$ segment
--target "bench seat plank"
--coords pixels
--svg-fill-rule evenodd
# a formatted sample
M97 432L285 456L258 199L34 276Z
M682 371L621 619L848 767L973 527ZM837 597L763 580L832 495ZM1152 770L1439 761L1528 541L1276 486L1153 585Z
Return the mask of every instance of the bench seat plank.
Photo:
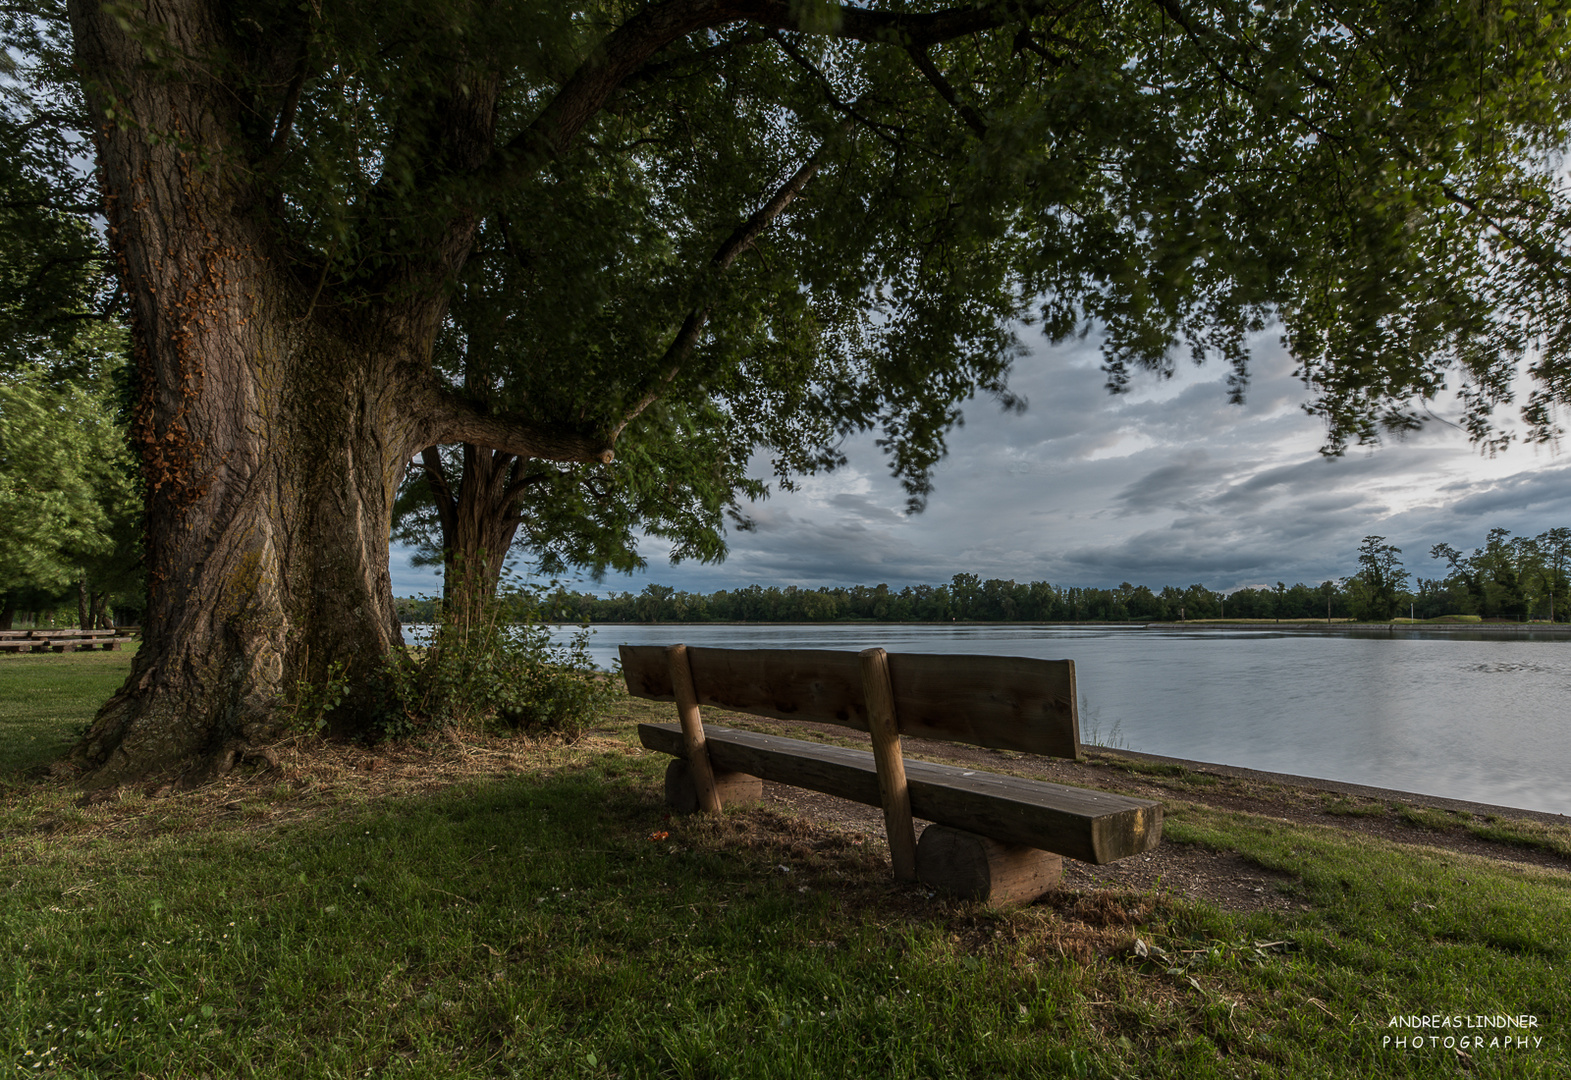
M1161 804L1105 792L908 759L905 764L914 816L984 835L1000 842L1027 845L1099 865L1155 848L1161 837ZM719 770L741 772L875 806L882 805L872 754L864 751L706 724L706 741L712 765ZM681 757L682 741L680 725L640 723L638 736L646 748Z

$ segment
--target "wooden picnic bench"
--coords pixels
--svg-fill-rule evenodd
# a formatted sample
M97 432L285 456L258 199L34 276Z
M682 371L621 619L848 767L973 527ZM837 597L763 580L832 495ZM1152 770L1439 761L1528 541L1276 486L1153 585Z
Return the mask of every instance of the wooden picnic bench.
M883 808L895 876L959 895L1001 903L1028 901L1058 884L1064 856L1102 865L1152 848L1161 840L1161 805L1152 801L959 766L904 759L899 736L952 741L996 749L1071 758L1081 757L1073 662L1012 657L805 650L754 650L622 645L620 651L626 685L632 696L677 703L678 724L639 724L642 745L675 756L666 773L666 799L676 810L718 812L723 803L760 799L764 778ZM701 723L700 705L758 716L839 725L870 733L872 752ZM914 817L931 822L916 842Z
M0 631L0 652L69 652L83 650L119 650L122 644L134 642L139 627L128 626L109 629L84 630L75 629L41 630L37 629Z

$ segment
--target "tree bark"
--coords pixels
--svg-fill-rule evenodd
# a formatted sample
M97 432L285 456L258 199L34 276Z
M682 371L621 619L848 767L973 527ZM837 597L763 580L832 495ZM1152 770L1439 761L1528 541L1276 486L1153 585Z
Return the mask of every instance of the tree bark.
M522 491L517 482L520 460L512 455L466 442L462 447L462 474L456 479L448 475L436 447L425 448L421 459L437 503L444 563L444 603L450 612L462 619L473 619L482 604L496 595L504 565L520 525L518 506Z
M456 220L428 264L411 271L438 285L402 284L398 300L354 305L321 303L321 280L278 246L237 140L239 108L198 62L175 74L144 63L144 44L91 0L72 0L71 13L77 57L95 116L110 235L130 302L141 393L133 428L148 485L149 604L133 672L70 755L68 766L94 787L170 772L194 781L227 769L238 755L279 735L280 700L298 680L322 681L336 664L355 689L330 721L337 732L363 731L371 721L372 690L382 658L401 640L387 571L391 501L406 462L422 446L467 435L466 423L494 429L501 422L469 412L430 375L430 344L444 311L440 282L465 255L474 222ZM153 41L166 40L174 56L203 58L224 38L218 10L198 0L175 0L156 9ZM608 454L593 440L513 429L510 438L555 456Z

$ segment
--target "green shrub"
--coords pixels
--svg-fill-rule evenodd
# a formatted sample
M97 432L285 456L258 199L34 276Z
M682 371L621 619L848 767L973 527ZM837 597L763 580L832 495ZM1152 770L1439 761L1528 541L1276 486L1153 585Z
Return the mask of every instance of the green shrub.
M287 730L299 734L316 735L328 727L328 717L347 695L350 684L345 676L346 664L342 661L333 661L329 666L325 683L316 684L307 679L297 680L292 689L280 696L278 706L288 715Z
M467 605L452 605L442 613L425 647L409 647L391 657L386 667L388 705L381 727L385 735L402 738L424 729L448 726L479 732L491 724L532 735L558 734L572 742L581 736L620 693L615 679L595 669L587 653L588 626L582 627L567 646L552 645L548 626L542 621L538 592L511 585L498 597Z

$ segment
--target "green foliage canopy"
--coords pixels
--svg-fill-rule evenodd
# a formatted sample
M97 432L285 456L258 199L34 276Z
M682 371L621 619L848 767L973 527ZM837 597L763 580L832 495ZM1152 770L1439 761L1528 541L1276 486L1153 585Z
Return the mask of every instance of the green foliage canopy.
M332 15L314 25L307 50L314 64L281 176L335 154L367 165L295 203L295 223L330 260L323 281L348 287L366 267L413 254L362 207L399 207L399 236L425 237L434 226L416 192L487 214L436 353L449 381L500 413L616 434L626 464L537 472L536 549L597 567L630 564L633 526L674 538L679 553L714 558L724 509L762 490L745 466L754 452L768 451L777 481L837 464L845 436L874 429L917 509L964 400L979 391L1015 408L1005 377L1021 350L1010 321L1036 322L1055 343L1095 326L1104 332L1109 386L1121 390L1141 368L1171 374L1178 349L1228 362L1235 396L1248 386L1247 335L1279 320L1329 430L1328 450L1413 427L1449 384L1460 386L1472 435L1494 447L1506 439L1492 419L1525 356L1538 382L1524 409L1532 438L1554 437L1553 406L1571 399L1564 299L1566 12L1563 5L1159 3L975 6L971 7L664 3L644 10L592 4L573 13L530 12L528 41L475 13L454 14L443 45L375 53ZM467 174L422 175L418 123L342 126L347 110L400 118L438 99L439 66L483 36L502 84L497 123L504 153ZM693 23L629 71L574 134L557 137L563 104L661 17ZM812 175L739 257L721 255L794 176ZM584 499L585 472L611 497ZM377 17L390 25L409 14L395 5Z
M81 91L68 67L69 45L59 5L9 5L0 12L0 28L8 47L0 67L0 593L9 609L23 593L50 595L86 580L95 594L140 593L140 492L124 433L129 400L128 335L115 318L120 301L110 273L108 251L95 222L97 185L83 158L90 153Z
M365 306L421 286L420 268L458 216L480 214L493 224L477 253L508 253L464 289L496 288L508 316L498 414L613 436L635 422L664 427L669 438L719 430L734 462L743 447L768 447L780 475L832 465L847 433L875 429L917 506L962 402L978 390L1010 403L1004 376L1019 350L1008 321L1034 317L1053 341L1096 325L1107 332L1107 371L1116 389L1138 368L1171 371L1176 345L1232 364L1236 393L1247 383L1246 335L1279 317L1338 447L1418 422L1417 406L1460 376L1477 436L1491 438L1490 410L1510 395L1510 369L1536 343L1530 422L1540 438L1552 435L1550 406L1566 399L1566 340L1551 316L1561 305L1565 195L1555 157L1565 140L1567 14L1562 4L1022 4L846 6L674 1L652 5L346 4L302 14L285 4L232 15L223 75L255 104L242 112L236 161L268 195L281 247L326 305ZM777 188L811 161L817 172L795 205L725 266L715 254ZM480 108L494 96L495 149L455 147L442 120L467 96ZM674 359L671 344L699 313L703 333ZM150 56L171 49L148 30Z

